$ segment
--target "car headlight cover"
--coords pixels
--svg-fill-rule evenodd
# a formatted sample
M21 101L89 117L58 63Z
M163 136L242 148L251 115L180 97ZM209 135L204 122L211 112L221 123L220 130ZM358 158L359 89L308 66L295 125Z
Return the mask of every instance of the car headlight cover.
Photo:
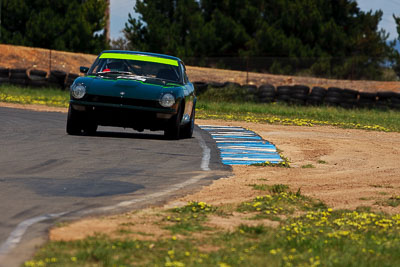
M164 94L161 98L159 102L161 106L166 107L170 107L175 104L175 97L171 94L169 93L165 93L167 94Z
M73 86L72 85L71 92L72 96L76 99L80 99L84 97L86 93L86 86L83 84L77 84Z

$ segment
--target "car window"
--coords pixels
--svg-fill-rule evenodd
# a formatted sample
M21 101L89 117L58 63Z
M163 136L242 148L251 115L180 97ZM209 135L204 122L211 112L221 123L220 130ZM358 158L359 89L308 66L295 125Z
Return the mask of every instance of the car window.
M171 65L154 62L141 61L137 60L122 59L106 58L99 58L93 65L89 71L90 74L104 73L111 72L124 72L125 74L129 72L133 75L137 75L155 78L180 83L182 79L181 73L179 67Z
M186 73L186 69L184 64L182 61L180 65L181 67L181 72L183 76L183 79L185 84L189 82L189 80Z

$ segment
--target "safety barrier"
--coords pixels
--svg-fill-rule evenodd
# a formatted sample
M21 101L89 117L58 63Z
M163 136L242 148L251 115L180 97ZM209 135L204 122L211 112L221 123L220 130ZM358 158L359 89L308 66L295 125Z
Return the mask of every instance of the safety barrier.
M362 92L350 89L346 89L334 87L325 88L321 87L315 87L311 88L305 85L283 85L275 86L271 84L264 84L258 87L255 85L240 85L239 83L229 82L222 83L218 82L193 82L197 95L204 94L209 88L220 89L225 88L245 90L246 94L244 101L256 101L262 103L281 102L298 105L318 105L339 106L345 108L366 108L395 109L400 110L400 93L389 91L373 93L371 92ZM53 70L49 73L43 70L18 68L17 69L0 68L0 84L6 83L26 86L41 87L57 87L63 90L68 90L74 80L80 75L73 73L67 73L63 71Z
M197 95L201 96L210 88L214 88L214 90L219 90L223 88L228 88L231 90L236 90L238 89L245 90L248 99L253 99L260 103L282 102L297 105L307 105L316 106L320 105L337 106L345 108L367 108L390 109L400 110L400 93L390 91L378 92L374 93L370 92L362 92L351 89L346 89L334 87L325 88L321 87L315 87L311 88L305 85L285 85L275 86L271 84L264 84L258 87L254 85L242 85L235 83L217 83L193 82Z
M22 68L16 69L0 68L0 84L6 83L26 86L39 87L57 87L63 90L68 90L73 82L80 75L72 73L67 73L63 71L53 70L49 74L47 71L34 69L26 69Z

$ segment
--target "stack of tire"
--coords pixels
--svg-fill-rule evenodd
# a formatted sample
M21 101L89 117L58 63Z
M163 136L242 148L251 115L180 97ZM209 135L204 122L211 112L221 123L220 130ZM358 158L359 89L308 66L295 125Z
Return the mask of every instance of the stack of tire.
M376 107L380 109L384 109L385 110L389 108L398 109L400 108L400 94L393 92L389 91L387 92L378 92L377 94L377 98Z
M366 108L370 109L375 107L377 97L377 93L367 92L359 92L359 97L358 102L357 104L359 108Z
M210 87L217 88L224 88L225 86L225 84L224 83L216 82L210 82L209 85Z
M310 94L308 96L306 101L308 105L317 106L321 105L322 104L327 93L327 91L325 88L321 87L313 87Z
M27 85L32 86L39 87L43 87L48 86L47 75L47 71L32 69L28 71L28 76Z
M290 100L292 91L290 86L278 86L276 89L276 102L280 103L285 102L283 103L288 103Z
M241 84L234 82L225 82L223 85L223 87L228 87L237 88L241 88L242 86Z
M394 109L400 110L400 93L394 93L396 94L392 96L391 103L390 107Z
M246 93L245 98L244 100L248 102L251 101L255 101L257 95L258 89L256 85L253 85L247 84L242 86Z
M193 82L193 87L194 85L196 95L200 95L204 93L208 88L208 83L204 82Z
M26 85L28 80L28 77L27 70L22 68L20 69L10 69L10 77L9 79L10 83L18 85Z
M7 68L0 68L0 84L4 83L8 83L9 81L9 69Z
M342 97L341 103L340 101L340 106L344 108L348 108L350 109L356 107L357 105L358 98L359 92L355 90L349 89L343 89L341 99Z
M69 73L66 79L65 83L65 87L62 89L67 90L69 90L70 87L73 83L75 79L79 77L79 75L78 74L70 73Z
M55 87L65 88L65 82L67 74L63 71L56 70L52 70L50 73L48 80L50 86Z
M310 91L310 89L308 86L300 85L294 85L291 89L291 93L289 97L289 101L291 104L298 105L304 105L306 102L306 100Z
M329 87L327 91L326 95L324 99L324 103L329 106L337 106L341 104L342 98L343 89L335 87Z
M259 102L264 103L270 103L275 101L276 93L275 87L273 85L269 84L264 84L260 86L258 90L258 98Z

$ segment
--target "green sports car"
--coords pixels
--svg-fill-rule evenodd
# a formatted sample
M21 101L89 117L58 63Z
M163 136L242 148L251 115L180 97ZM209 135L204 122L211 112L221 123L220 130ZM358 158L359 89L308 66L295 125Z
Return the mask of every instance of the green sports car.
M103 51L98 57L90 68L81 66L80 70L86 76L77 78L71 86L70 91L70 102L66 130L69 135L90 135L95 134L99 125L132 128L140 132L146 129L154 131L163 130L166 137L170 139L188 138L192 137L194 127L196 98L194 94L194 88L188 79L184 63L178 58L159 54L129 51Z

